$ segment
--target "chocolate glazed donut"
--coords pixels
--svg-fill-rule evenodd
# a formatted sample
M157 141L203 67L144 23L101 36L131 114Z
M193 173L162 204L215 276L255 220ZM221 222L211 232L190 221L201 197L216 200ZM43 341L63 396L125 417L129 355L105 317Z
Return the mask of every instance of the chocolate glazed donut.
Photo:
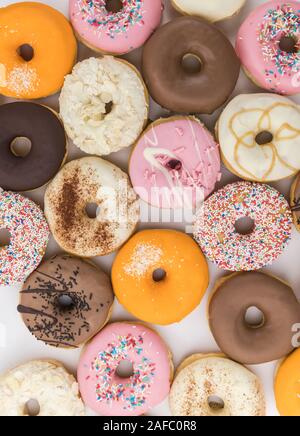
M66 156L66 136L63 126L58 117L52 110L46 107L35 103L25 102L16 102L0 106L0 185L4 190L19 191L27 191L36 189L46 184L58 171L63 163Z
M100 331L108 321L110 315L114 297L109 277L92 263L65 254L56 256L49 260L42 263L38 269L27 279L20 294L20 303L18 310L25 324L31 333L39 340L53 346L67 348L75 348L83 344Z
M233 91L239 76L240 68L240 63L234 49L228 39L215 26L195 17L181 17L161 27L150 39L145 45L143 53L143 74L150 93L156 102L165 108L175 112L211 114L227 100Z
M249 273L236 273L220 280L217 284L215 293L211 297L208 310L210 327L213 335L220 349L233 360L246 364L259 364L273 361L281 358L293 351L292 339L294 334L292 330L294 324L300 323L300 306L292 290L288 285L272 276L257 272ZM254 306L263 313L263 319L260 325L251 325L247 323L245 318L247 310Z

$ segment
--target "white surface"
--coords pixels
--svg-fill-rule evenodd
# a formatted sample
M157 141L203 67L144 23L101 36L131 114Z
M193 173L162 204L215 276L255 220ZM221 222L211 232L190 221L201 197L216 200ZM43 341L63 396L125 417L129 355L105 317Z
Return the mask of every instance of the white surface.
M16 310L18 302L18 288L0 288L0 373L28 360L39 358L47 358L60 360L71 370L75 372L80 350L74 351L58 350L44 345L33 338L23 324ZM218 350L210 332L206 318L206 305L208 296L216 278L225 274L210 263L211 278L210 287L200 307L195 310L192 314L179 324L166 327L157 327L157 330L169 345L173 353L176 366L186 357L192 354L202 352L210 352ZM278 261L268 270L289 282L300 298L300 290L298 286L300 279L300 270L298 265L300 236L294 229L292 241L288 248ZM257 375L261 377L265 389L268 407L267 412L269 416L277 415L274 399L273 388L273 377L276 363L251 367ZM256 0L247 0L247 4L240 15L219 25L233 41L238 28L242 21L255 6L265 2ZM250 83L242 72L234 95L247 92L259 92L260 90ZM111 161L127 170L129 150L127 150L108 157ZM112 321L133 319L116 301ZM38 2L48 4L67 14L68 0L50 0ZM105 258L97 258L96 262L109 273L113 258L113 255ZM149 415L169 415L168 401L153 410ZM272 185L288 196L292 180ZM212 130L218 116L219 111L212 116L200 117ZM27 195L40 204L43 205L43 189ZM165 0L166 8L164 15L165 22L169 16L179 16L169 5L169 0ZM151 109L151 118L154 119L165 112L152 102ZM139 50L125 57L139 66L141 50ZM223 169L222 185L237 179ZM47 253L47 257L60 251L57 245L52 240ZM94 55L93 52L81 46L79 54L81 59ZM48 99L41 101L57 109L57 95ZM72 146L69 158L72 158L83 155L79 150ZM6 0L0 0L0 5L4 6L15 2ZM158 227L155 223L139 226L142 227ZM168 227L184 228L183 225L162 225ZM0 97L0 105L5 102L4 98ZM300 102L300 96L293 100Z

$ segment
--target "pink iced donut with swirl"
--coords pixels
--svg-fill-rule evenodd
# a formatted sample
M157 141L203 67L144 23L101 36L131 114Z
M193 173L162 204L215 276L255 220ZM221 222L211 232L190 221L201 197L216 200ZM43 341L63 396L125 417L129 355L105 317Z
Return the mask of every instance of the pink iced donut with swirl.
M297 1L271 1L264 4L257 8L250 14L241 27L238 34L236 46L237 53L249 77L259 86L263 88L279 94L293 95L300 92L300 3Z
M70 18L75 31L81 41L94 50L104 53L114 54L118 55L127 53L142 46L160 24L161 20L163 7L161 0L122 0L118 1L112 0L69 0L69 7Z
M268 185L246 182L237 182L226 186L214 194L204 202L203 208L199 209L194 226L194 237L207 257L222 269L230 271L248 271L257 270L275 261L282 253L291 239L292 227L292 219L290 207L283 195ZM246 232L241 232L238 227L239 219L249 218L253 225L248 228Z
M219 147L212 135L199 120L194 117L175 117L157 120L149 126L139 139L132 153L129 166L129 172L133 186L137 194L146 202L156 207L173 209L187 207L191 209L202 201L213 191L217 182L221 179Z
M171 356L167 347L159 335L145 326L128 323L115 323L109 325L96 336L85 349L80 360L78 370L78 379L80 391L85 404L97 413L103 416L138 416L145 413L162 402L169 394L172 375L172 365ZM131 361L133 368L133 374L128 378L121 378L116 372L121 361Z

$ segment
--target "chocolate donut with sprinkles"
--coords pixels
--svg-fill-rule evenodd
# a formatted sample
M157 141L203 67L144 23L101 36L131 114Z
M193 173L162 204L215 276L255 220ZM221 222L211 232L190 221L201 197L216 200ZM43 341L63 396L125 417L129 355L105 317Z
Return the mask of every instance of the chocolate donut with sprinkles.
M20 302L18 309L26 326L35 337L48 345L65 348L75 348L85 343L103 328L110 316L114 297L109 277L95 265L82 259L63 254L54 257L42 263L39 267L26 281L20 294Z
M292 229L292 216L290 208L283 195L268 185L246 182L239 182L228 185L211 196L198 211L194 225L194 237L201 247L205 255L222 269L230 271L246 271L257 270L275 261L283 252L290 240Z
M9 234L9 239L8 243L0 248L0 285L6 285L11 286L19 283L23 283L28 276L36 269L42 260L46 250L50 235L48 224L42 211L35 203L19 194L5 191L0 188L0 230L4 231Z
M125 323L112 323L103 329L88 345L84 351L79 362L78 371L78 379L79 387L84 403L93 410L103 416L138 416L144 414L154 407L158 405L168 396L170 389L170 383L173 376L173 365L169 350L159 335L152 330L142 325ZM133 369L128 377L119 376L120 364L125 361L131 363Z
M160 24L161 20L163 7L161 0L69 0L69 10L72 24L79 40L92 49L101 53L112 54L117 55L129 53L133 50L142 46Z

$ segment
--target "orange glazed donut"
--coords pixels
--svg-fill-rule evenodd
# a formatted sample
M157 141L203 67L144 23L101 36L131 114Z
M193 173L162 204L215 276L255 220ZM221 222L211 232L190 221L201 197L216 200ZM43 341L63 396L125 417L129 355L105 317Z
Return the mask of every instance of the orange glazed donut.
M275 395L277 408L281 416L289 417L300 416L300 349L298 349L284 359L281 363L278 368L275 378Z
M209 276L207 263L202 253L195 242L188 235L172 230L147 230L136 234L120 251L115 260L112 271L112 280L115 293L120 303L135 316L143 321L155 324L166 325L181 321L185 317L198 306L208 286Z
M76 59L77 49L77 43L71 26L65 17L58 11L46 5L33 2L23 2L0 8L0 93L8 97L34 99L45 97L55 93L62 87L64 78L71 70Z

